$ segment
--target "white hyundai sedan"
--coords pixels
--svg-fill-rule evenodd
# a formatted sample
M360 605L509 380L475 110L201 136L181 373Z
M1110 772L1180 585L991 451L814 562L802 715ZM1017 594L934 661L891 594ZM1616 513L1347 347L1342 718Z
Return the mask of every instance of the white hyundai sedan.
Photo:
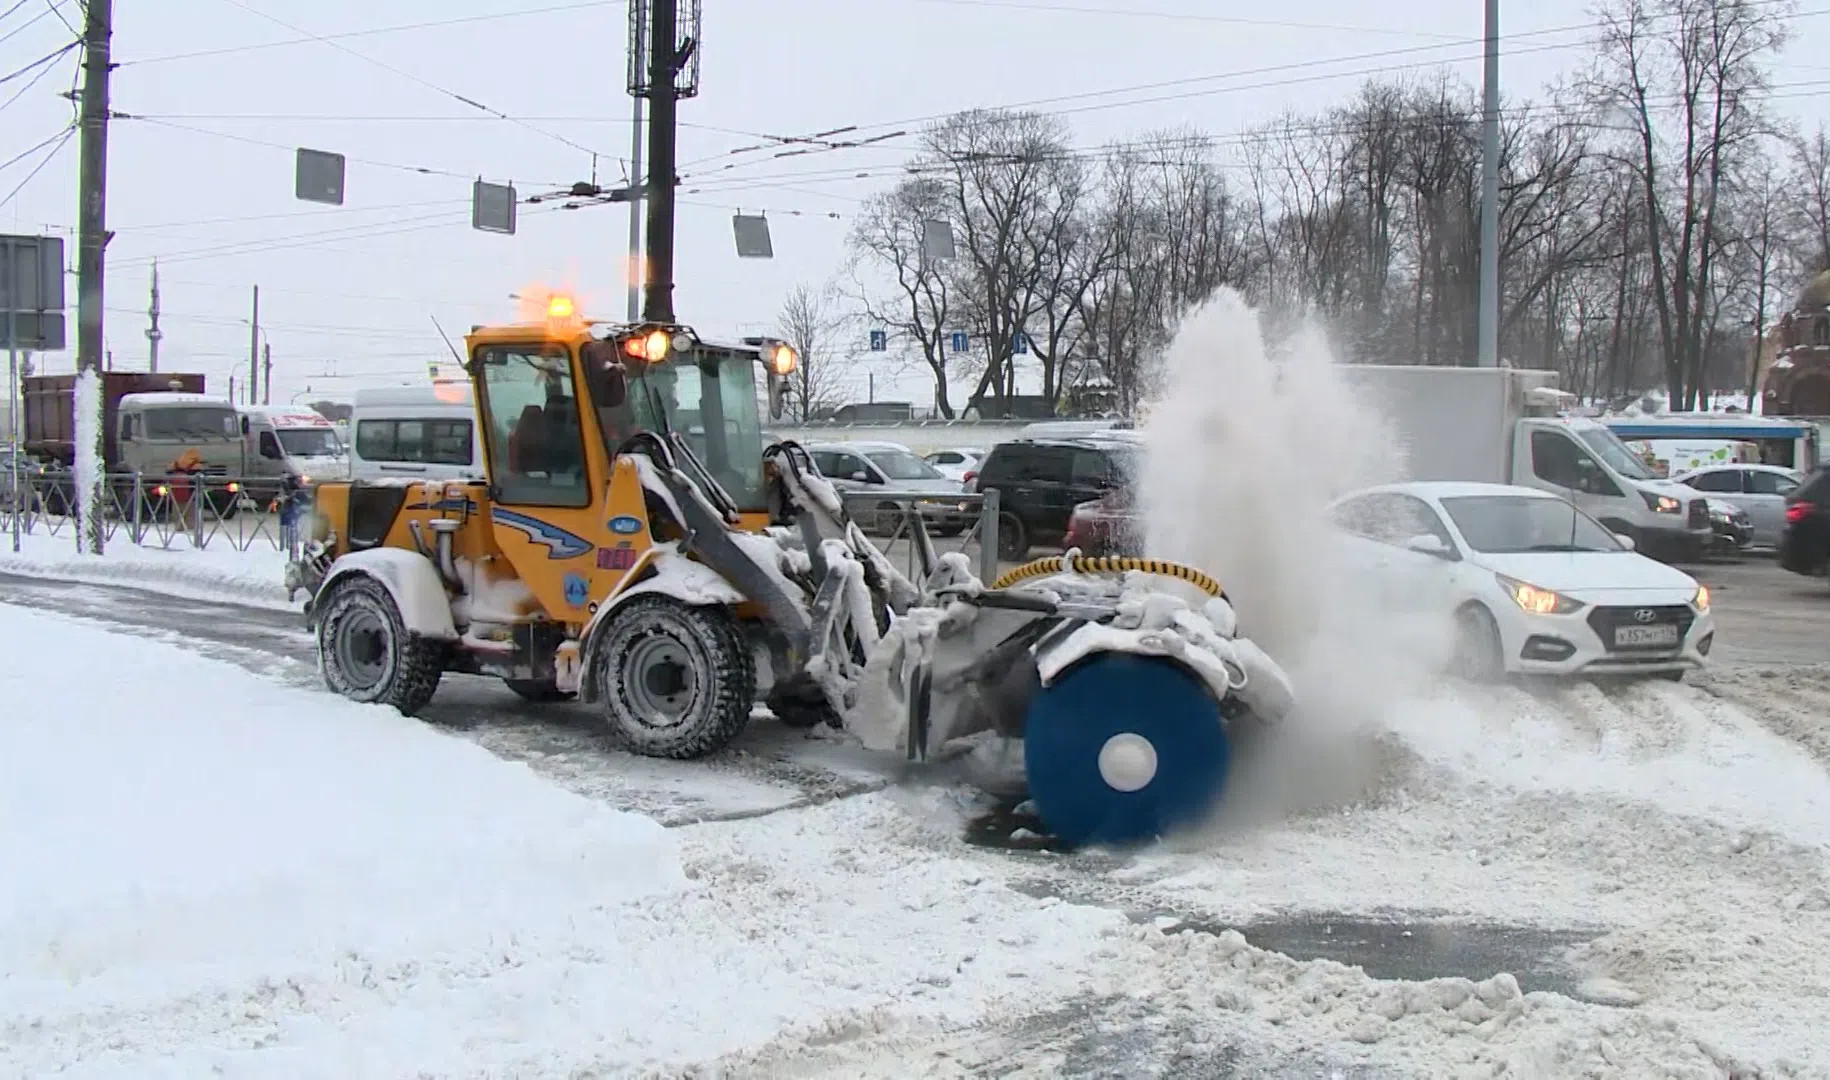
M1634 552L1632 545L1559 496L1530 488L1478 483L1412 482L1362 490L1332 503L1330 515L1342 532L1348 568L1373 584L1383 600L1400 610L1425 610L1452 617L1456 633L1453 663L1458 673L1473 678L1493 678L1505 673L1565 675L1652 674L1675 680L1705 662L1714 634L1708 589L1684 572Z

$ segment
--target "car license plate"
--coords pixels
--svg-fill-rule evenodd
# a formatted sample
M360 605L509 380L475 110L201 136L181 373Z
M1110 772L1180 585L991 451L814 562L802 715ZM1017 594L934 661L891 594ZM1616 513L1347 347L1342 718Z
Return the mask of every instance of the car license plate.
M1678 627L1674 625L1659 625L1655 626L1636 626L1616 627L1614 634L1614 644L1618 647L1675 646L1679 641Z

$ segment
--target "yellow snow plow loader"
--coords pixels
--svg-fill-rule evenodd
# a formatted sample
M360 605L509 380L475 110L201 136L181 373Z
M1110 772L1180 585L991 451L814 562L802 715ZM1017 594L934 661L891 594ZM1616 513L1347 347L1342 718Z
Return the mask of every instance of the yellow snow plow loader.
M635 754L699 758L726 746L748 722L766 660L769 708L789 725L828 724L919 761L953 741L979 739L978 752L1022 759L1020 783L1064 840L1126 842L1160 833L1208 810L1228 770L1229 724L1277 719L1292 701L1282 670L1234 630L1222 589L1199 572L1149 560L1064 559L1020 569L987 588L960 554L937 556L918 514L909 515L923 572L910 581L866 537L798 444L763 445L759 395L777 417L797 355L780 340L704 341L689 326L588 322L557 296L544 321L474 329L464 342L487 480L338 481L316 484L311 534L286 583L305 594L326 684L341 695L414 713L426 706L445 671L496 676L529 701L579 700L594 710L615 742Z

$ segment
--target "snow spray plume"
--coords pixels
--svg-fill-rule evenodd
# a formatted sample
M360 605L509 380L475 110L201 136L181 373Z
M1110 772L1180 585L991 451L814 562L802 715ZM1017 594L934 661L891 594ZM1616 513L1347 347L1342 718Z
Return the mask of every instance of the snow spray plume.
M1325 509L1332 500L1354 489L1401 478L1404 462L1386 423L1353 396L1320 333L1305 327L1273 355L1255 312L1236 292L1225 290L1185 318L1167 353L1160 399L1152 403L1143 430L1149 453L1139 490L1150 554L1197 566L1219 577L1236 609L1241 633L1263 646L1290 673L1300 701L1296 715L1241 750L1220 819L1228 824L1357 800L1379 779L1379 751L1367 730L1384 704L1401 699L1430 677L1424 658L1441 655L1373 603L1366 588L1343 572Z

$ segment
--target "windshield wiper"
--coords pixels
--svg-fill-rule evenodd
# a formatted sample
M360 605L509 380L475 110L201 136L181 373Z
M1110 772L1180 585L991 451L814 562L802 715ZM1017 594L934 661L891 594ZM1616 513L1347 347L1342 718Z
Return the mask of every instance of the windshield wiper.
M1567 553L1596 552L1605 550L1570 544L1543 544L1532 546L1524 550L1531 552L1562 552Z

